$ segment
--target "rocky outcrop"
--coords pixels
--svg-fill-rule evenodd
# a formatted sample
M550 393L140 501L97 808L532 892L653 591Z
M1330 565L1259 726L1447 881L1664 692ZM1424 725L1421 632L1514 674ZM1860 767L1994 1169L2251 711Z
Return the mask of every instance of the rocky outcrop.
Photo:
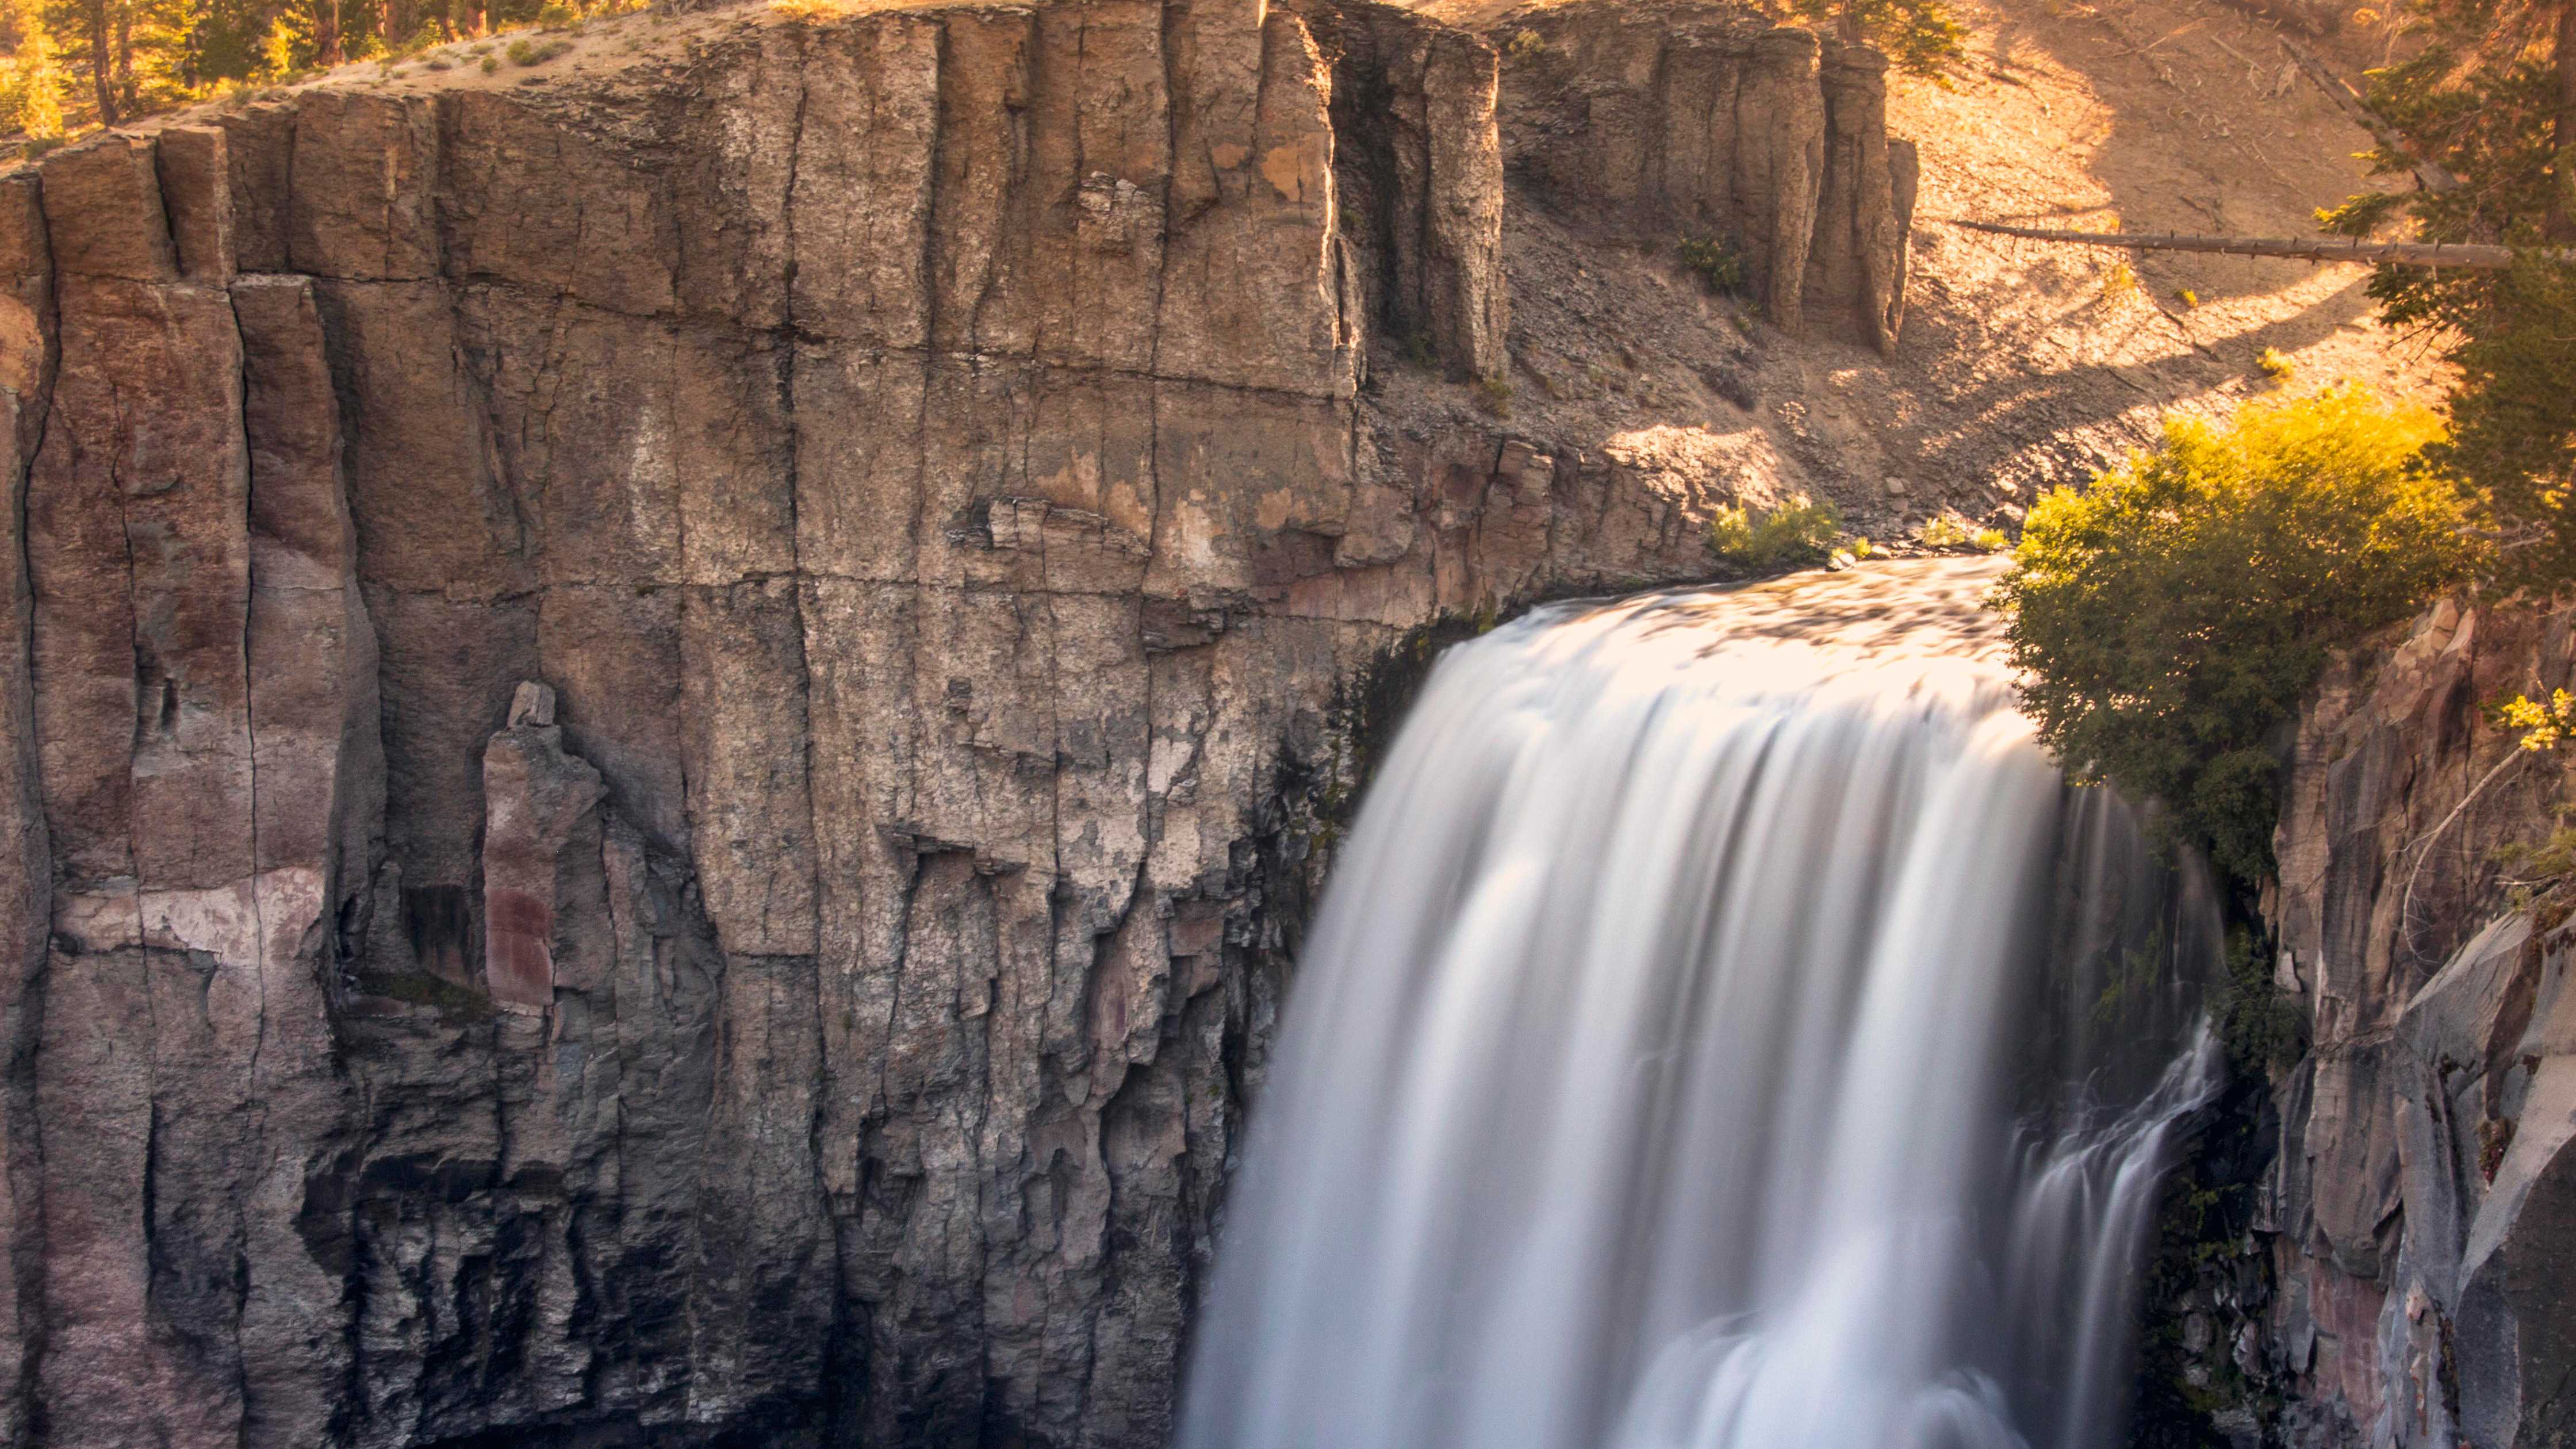
M1163 1441L1188 1312L1331 805L1353 786L1343 699L1408 628L1535 595L1700 575L1717 482L1464 422L1396 424L1362 391L1372 358L1423 352L1460 377L1498 373L1508 324L1495 52L1471 35L1377 6L1096 1L756 17L701 29L681 58L609 81L433 91L325 86L160 132L107 135L0 178L0 380L11 414L0 709L0 1029L8 1040L0 1442L34 1445L832 1442L1142 1446ZM1814 85L1811 47L1769 83Z
M1558 210L1580 215L1610 234L1721 241L1743 255L1766 315L1794 334L1811 311L1849 321L1867 343L1891 353L1901 320L1916 172L1914 147L1885 133L1886 61L1877 51L1823 41L1805 29L1771 26L1756 14L1718 4L1648 4L1619 0L1601 5L1525 7L1500 18L1487 31L1510 55L1503 74L1502 135L1506 165Z
M2527 905L2497 847L2545 840L2568 795L2566 752L2526 751L2480 716L2496 697L2567 687L2576 659L2568 609L2464 608L2446 602L2395 639L2335 664L2301 722L2279 842L2280 882L2270 908L2281 938L2275 980L2310 1017L2313 1045L2304 1062L2276 1078L2280 1144L2254 1225L2275 1270L2259 1333L2219 1348L2288 1400L2273 1426L2282 1443L2494 1449L2560 1443L2576 1430L2576 1344L2570 1344L2567 1264L2576 1236L2576 998L2563 889Z

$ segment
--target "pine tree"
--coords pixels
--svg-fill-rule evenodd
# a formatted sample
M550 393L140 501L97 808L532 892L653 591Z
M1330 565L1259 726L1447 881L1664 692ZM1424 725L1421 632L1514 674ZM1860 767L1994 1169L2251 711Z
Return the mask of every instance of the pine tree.
M31 0L7 0L0 4L0 132L33 138L57 138L63 133L62 92L65 81L50 34L45 29Z
M2571 489L2576 483L2576 301L2576 268L2558 258L2555 247L2576 241L2576 0L2414 0L2411 28L2424 47L2410 60L2372 73L2364 102L2386 133L2369 156L2376 174L2445 173L2456 182L2399 196L2371 192L2319 217L2330 230L2360 237L2403 208L2425 240L2506 244L2525 249L2511 270L2479 273L2393 266L2380 268L2369 288L2391 325L2435 331L2461 373L2448 404L2451 435L2434 456L2472 483L2492 506L2508 582L2548 587L2576 581L2576 516L2571 516Z

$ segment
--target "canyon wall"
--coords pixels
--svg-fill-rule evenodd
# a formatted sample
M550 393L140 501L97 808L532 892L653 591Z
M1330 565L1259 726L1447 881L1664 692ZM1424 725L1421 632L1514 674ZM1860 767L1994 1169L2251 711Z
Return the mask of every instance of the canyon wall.
M2284 1429L2292 1443L2499 1448L2559 1444L2576 1435L2576 1312L2566 1267L2576 1248L2576 1004L2564 890L2520 908L2511 887L2520 870L2497 848L2544 841L2565 802L2572 769L2564 751L2528 751L2482 716L2497 698L2568 687L2576 653L2569 610L2443 604L2391 645L2347 659L2330 672L2300 730L2282 836L2279 980L2311 1014L2313 1048L2279 1092L2283 1144L2264 1202L2280 1281L2269 1319L2275 1361L2296 1401Z
M2174 1305L2182 1340L2162 1362L2151 1353L2146 1393L2176 1415L2149 1444L2211 1442L2180 1424L2198 1421L2229 1443L2317 1449L2486 1449L2563 1444L2576 1434L2576 1313L2568 1268L2576 1247L2576 992L2568 989L2576 955L2565 881L2499 850L2544 843L2563 816L2576 769L2566 750L2530 750L2486 717L2496 700L2568 687L2576 670L2575 610L2512 604L2471 609L2446 601L2405 628L2332 664L2303 714L2290 757L2277 880L2265 904L2280 941L2268 974L2305 1035L2305 1054L2242 1091L2169 1202L2167 1232L2197 1223L2197 1284Z
M107 134L0 177L0 385L10 411L0 709L0 1030L9 1042L0 1202L0 1443L29 1446L822 1443L1153 1446L1164 1441L1190 1308L1319 858L1352 789L1361 682L1416 626L1543 594L1701 576L1714 485L1474 422L1390 419L1366 385L1393 358L1486 378L1506 365L1505 160L1495 50L1470 34L1383 6L1092 0L1044 6L752 14L600 81L424 88L329 84L151 132ZM1785 119L1714 107L1744 156L1815 158L1835 81L1803 34L1752 37ZM1822 171L1742 163L1727 194L1775 221L1841 205Z

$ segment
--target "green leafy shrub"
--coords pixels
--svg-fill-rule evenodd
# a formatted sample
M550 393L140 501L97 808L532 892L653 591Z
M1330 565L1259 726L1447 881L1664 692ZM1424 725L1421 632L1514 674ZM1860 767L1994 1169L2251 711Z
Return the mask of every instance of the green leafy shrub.
M1523 64L1536 60L1545 53L1546 47L1544 40L1534 30L1522 29L1515 33L1503 49L1503 57L1508 63Z
M1970 550L1987 553L2001 552L2011 546L2011 538L1997 527L1971 529L1957 516L1945 512L1927 520L1915 530L1916 540L1926 547L1943 550Z
M2225 976L2211 987L2206 1000L2209 1018L2225 1050L2239 1069L2251 1072L2293 1066L2306 1051L2306 1016L2274 983L2266 953L2252 932L2240 928L2229 933Z
M1685 266L1695 273L1711 292L1729 296L1741 294L1749 283L1749 271L1745 258L1730 240L1718 235L1684 240L1678 248L1679 257Z
M2536 700L2520 693L2494 709L2494 721L2500 728L2522 731L2517 747L2534 752L2554 750L2560 743L2576 736L2576 698L2564 689L2558 689L2546 700Z
M555 0L540 7L536 17L537 24L543 27L557 27L569 25L579 18L579 12L572 6Z
M2247 403L2226 425L2169 417L2161 446L2095 478L2089 490L2055 489L2034 507L1995 603L2010 612L2013 661L2027 673L2022 699L2045 741L2079 778L2112 781L2135 798L2165 801L2176 830L2243 882L2268 872L2278 770L2272 740L2333 649L2410 612L2431 595L2467 576L2478 555L2459 487L2422 464L2419 450L2440 435L2437 421L2422 409L2385 407L2363 390L2346 387L2301 400Z
M1507 420L1511 415L1510 403L1512 391L1507 380L1499 374L1476 378L1470 385L1471 394L1478 407L1489 415Z
M571 46L569 41L557 40L539 43L521 39L511 42L505 53L512 63L524 67L531 67L545 63L569 50Z
M2286 384L2295 376L2295 368L2288 358L2272 346L2264 346L2257 355L2256 366L2275 386Z
M1778 507L1757 513L1739 505L1720 508L1707 525L1708 545L1722 560L1761 571L1815 566L1830 558L1841 517L1831 501L1812 501L1801 494Z

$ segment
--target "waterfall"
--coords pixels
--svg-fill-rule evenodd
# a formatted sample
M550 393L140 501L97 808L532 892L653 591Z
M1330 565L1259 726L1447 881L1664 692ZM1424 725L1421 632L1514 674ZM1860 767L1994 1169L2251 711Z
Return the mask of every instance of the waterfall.
M2197 871L2162 867L2124 805L2065 784L2016 709L1994 616L1977 607L1998 566L1983 560L1892 565L1759 587L1548 607L1444 655L1371 786L1312 931L1223 1231L1182 1412L1181 1449L1991 1449L2112 1444L2129 1379L2135 1283L2172 1127L2211 1093L2216 1063L2192 988L2219 949L2216 911Z

